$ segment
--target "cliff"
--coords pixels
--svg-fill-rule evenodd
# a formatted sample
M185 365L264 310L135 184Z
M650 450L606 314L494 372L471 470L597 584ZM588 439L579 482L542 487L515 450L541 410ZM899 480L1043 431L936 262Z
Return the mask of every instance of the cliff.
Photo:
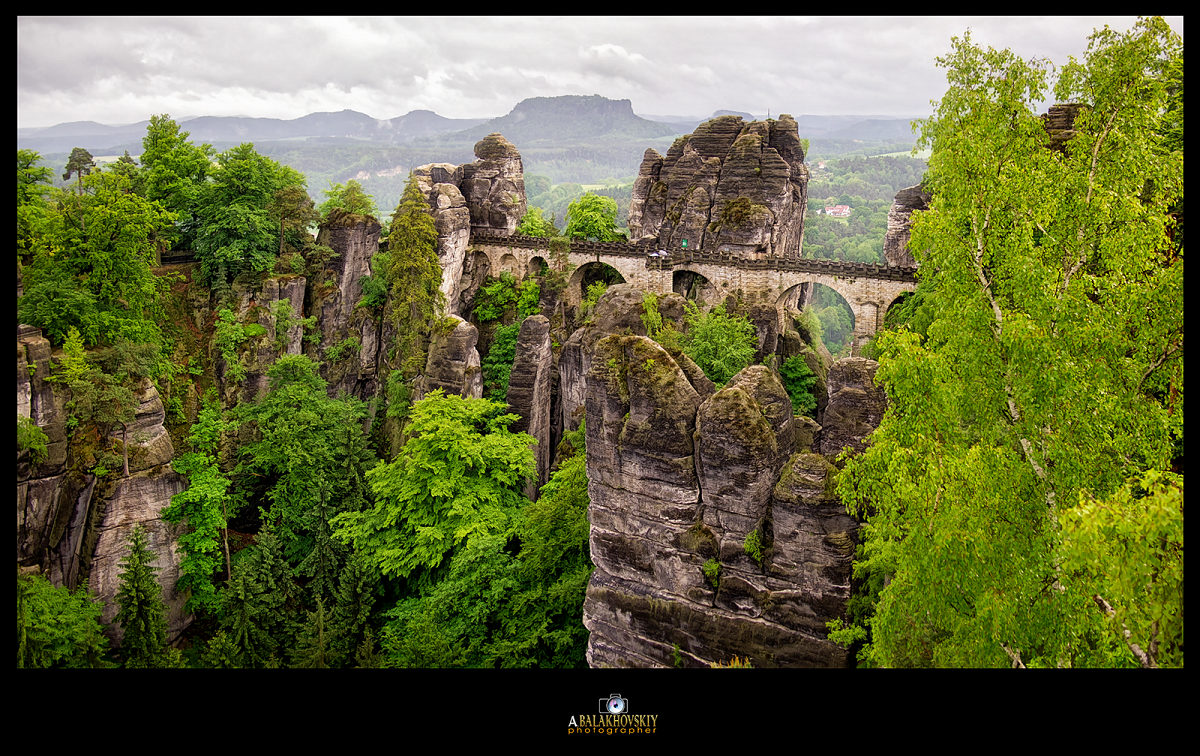
M677 139L665 156L648 148L633 187L629 216L631 240L651 242L664 249L678 249L686 239L689 248L735 253L741 256L764 254L800 258L809 175L794 118L782 114L778 120L744 123L740 116L722 116L700 124L692 134Z
M792 415L792 406L776 372L759 364L744 369L719 391L697 383L677 360L651 339L625 331L595 340L586 375L586 406L592 561L596 564L584 608L584 624L591 630L587 656L590 666L673 666L678 652L684 666L704 666L738 657L751 659L755 667L848 666L847 650L827 640L825 622L843 617L851 589L851 571L858 526L832 494L834 444L860 447L887 400L873 382L873 362L843 359L829 370L831 391L826 427ZM631 287L618 287L599 304L596 312L623 310L616 302L637 298ZM813 453L814 432L823 436L821 454Z

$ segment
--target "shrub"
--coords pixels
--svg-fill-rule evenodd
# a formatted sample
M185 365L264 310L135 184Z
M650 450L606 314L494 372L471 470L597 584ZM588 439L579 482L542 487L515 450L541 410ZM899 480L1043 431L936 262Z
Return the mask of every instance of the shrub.
M706 313L701 313L696 305L689 301L686 305L685 320L688 326L688 331L684 338L683 351L704 371L705 375L720 387L751 363L757 346L757 336L754 326L744 316L727 316L723 303Z
M817 406L817 401L812 392L817 381L817 377L808 366L802 355L796 355L785 360L779 370L786 391L791 399L795 415L814 417Z

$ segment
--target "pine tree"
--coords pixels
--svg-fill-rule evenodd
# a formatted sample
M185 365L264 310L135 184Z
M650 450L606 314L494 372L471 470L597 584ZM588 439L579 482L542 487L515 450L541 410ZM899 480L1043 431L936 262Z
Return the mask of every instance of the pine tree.
M391 317L397 333L394 365L398 366L406 378L415 375L424 366L422 336L427 333L432 320L445 306L444 296L440 288L442 273L437 254L437 231L429 206L411 173L403 195L392 217L389 238L390 268L387 272L391 295Z
M152 566L157 556L148 546L145 530L140 524L135 527L130 539L130 551L121 563L122 571L116 599L120 609L115 619L124 632L121 648L127 667L138 668L161 666L167 641L166 632L165 605L161 597L161 587L155 578L159 568Z
M308 620L298 639L297 647L293 655L293 668L315 668L326 669L338 665L341 655L332 649L328 617L322 600L318 599L316 612L308 612Z

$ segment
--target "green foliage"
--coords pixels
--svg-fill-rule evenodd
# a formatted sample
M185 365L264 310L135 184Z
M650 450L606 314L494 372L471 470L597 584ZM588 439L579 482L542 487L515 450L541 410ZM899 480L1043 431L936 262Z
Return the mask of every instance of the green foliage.
M444 308L444 296L440 288L442 273L436 251L437 231L428 206L411 172L403 198L393 214L389 239L389 268L387 272L392 304L391 318L396 331L395 359L393 363L407 379L415 376L424 366L423 338L428 334L429 325Z
M109 646L100 621L103 606L84 590L71 591L64 587L56 588L42 575L22 575L18 567L17 581L17 668L93 668L106 666L102 660Z
M197 233L194 248L205 281L211 284L224 283L245 272L260 273L272 269L281 246L279 241L278 210L272 213L277 194L289 186L304 186L304 177L292 168L283 166L257 153L252 144L243 144L218 155L218 164L210 173L211 181L202 185L196 205Z
M517 281L511 273L504 271L499 277L484 285L476 295L474 307L474 313L478 322L484 323L500 319L510 305L516 302L519 295Z
M517 321L522 321L526 318L539 313L540 291L540 285L536 279L530 277L522 281L519 287L519 293L517 301Z
M48 437L41 429L32 418L17 415L17 430L18 454L29 451L31 464L38 465L46 460Z
M362 296L357 306L367 308L374 311L376 320L382 312L387 300L388 290L387 275L390 265L390 260L387 252L378 252L371 258L370 265L372 274L362 278Z
M319 333L316 327L317 316L313 315L305 318L294 315L290 301L286 299L280 299L271 304L271 315L275 323L275 346L278 355L282 356L288 347L292 329L299 325L306 335L302 338L309 343L319 343Z
M559 235L558 231L551 220L544 218L542 209L531 205L515 230L514 235L542 238L552 238Z
M163 339L153 320L159 312L161 296L169 282L151 272L155 262L155 239L175 218L163 207L132 192L129 178L110 171L94 171L79 180L77 193L57 191L27 241L33 257L23 273L26 293L17 304L20 321L43 327L52 339L60 344L71 327L77 327L87 343L112 342L121 336L159 342Z
M326 359L333 364L349 358L359 353L361 349L361 345L358 337L351 335L340 342L331 346L326 349Z
M166 114L151 116L140 157L142 165L142 181L147 199L159 203L176 216L176 226L164 234L175 249L190 249L194 245L198 224L197 215L199 202L208 176L212 170L213 148L208 143L198 147L189 142L189 132L181 132L177 123Z
M1047 99L1048 63L974 45L966 36L940 61L951 84L933 117L922 123L922 144L931 146L929 180L934 192L930 211L918 214L910 247L919 255L934 304L926 340L907 329L880 333L878 381L888 390L889 409L865 454L847 459L837 490L852 511L867 517L865 549L855 568L892 574L875 607L866 659L880 666L1132 666L1142 663L1132 645L1152 656L1153 618L1159 618L1157 655L1175 665L1174 644L1182 635L1182 609L1176 614L1174 576L1182 566L1182 525L1172 512L1177 495L1166 488L1142 497L1128 481L1165 469L1183 432L1183 265L1173 256L1168 210L1182 194L1182 154L1165 150L1159 128L1168 100L1168 62L1182 55L1182 41L1159 19L1148 19L1122 35L1106 28L1093 34L1085 60L1061 67L1054 98L1084 105L1064 150L1054 150L1034 108Z
M720 563L715 559L709 559L702 565L702 570L705 577L715 588L719 585Z
M509 382L513 365L515 361L515 351L520 329L520 323L514 323L508 326L501 326L496 329L492 345L481 364L484 380L484 387L487 398L502 403L506 401Z
M1108 633L1130 648L1143 666L1183 667L1184 501L1182 476L1152 472L1140 480L1129 482L1106 501L1095 500L1087 491L1080 492L1080 505L1063 515L1062 569L1071 571L1072 586L1096 600L1098 610L1108 615Z
M519 491L532 469L531 436L509 432L507 427L517 416L496 414L504 410L503 403L445 395L438 389L413 406L409 439L398 458L390 464L381 464L366 474L378 503L364 512L345 512L334 517L335 537L353 545L385 574L416 578L419 585L430 586L431 571L438 569L455 550L480 538L510 529L512 518L523 500Z
M570 204L569 209L569 218L565 235L569 238L587 239L604 242L615 241L622 241L626 238L617 231L617 204L614 199L597 195L589 192Z
M759 530L755 529L748 534L744 541L744 552L748 555L756 562L761 564L763 557L763 545Z
M220 353L226 364L226 375L231 382L239 383L246 378L246 369L237 348L249 338L243 326L229 309L224 308L219 311L215 326L214 345Z
M812 391L817 382L817 378L805 361L803 355L794 355L784 361L779 370L786 391L792 402L794 414L809 417L814 417L817 407L817 401Z
M171 503L162 513L163 519L174 524L186 521L189 530L176 539L184 555L180 564L181 574L176 586L179 591L191 591L185 609L190 612L203 608L214 612L218 605L216 587L211 578L222 562L222 536L227 526L230 479L221 472L217 454L221 436L233 430L236 424L223 418L219 405L211 397L205 404L190 432L189 440L194 450L175 459L173 465L175 470L188 478L188 487L172 497Z
M641 320L648 336L653 339L657 340L658 335L663 327L663 320L658 308L658 296L650 292L646 292L643 298Z
M745 316L727 316L723 302L706 313L701 313L695 302L687 301L685 305L685 319L688 329L683 339L683 350L704 372L706 376L716 384L723 386L735 375L751 363L757 347L757 335L754 327Z
M607 290L608 284L602 281L594 281L588 288L579 308L578 322L582 325L591 324L594 320L595 308L599 300Z
M375 219L379 213L371 196L366 194L360 183L353 179L344 184L330 184L330 189L323 191L327 199L318 208L322 222L327 222L333 209L340 209L356 215L369 217Z
M166 647L166 607L161 597L161 589L156 575L160 568L152 566L157 557L148 547L148 538L140 523L133 530L129 540L129 553L120 561L121 571L119 587L115 599L120 608L114 620L123 630L121 650L127 668L138 668L165 666Z
M95 424L103 439L116 425L120 425L127 431L129 423L133 422L140 404L141 389L153 369L159 350L155 344L137 343L121 340L113 346L93 353L82 367L78 361L78 355L74 355L66 374L75 377L68 385L73 397L66 407L78 422ZM123 474L128 477L128 438L123 443Z
M268 391L259 401L237 408L239 419L256 424L259 439L241 448L237 477L243 481L270 481L265 495L270 504L267 514L277 528L277 537L290 561L301 564L316 549L323 549L320 559L326 560L322 570L331 586L340 568L340 553L330 561L328 543L324 542L329 519L337 512L361 506L360 476L375 460L366 449L361 427L366 410L361 401L352 398L329 399L325 381L319 377L317 365L305 355L286 355L277 359L268 371Z

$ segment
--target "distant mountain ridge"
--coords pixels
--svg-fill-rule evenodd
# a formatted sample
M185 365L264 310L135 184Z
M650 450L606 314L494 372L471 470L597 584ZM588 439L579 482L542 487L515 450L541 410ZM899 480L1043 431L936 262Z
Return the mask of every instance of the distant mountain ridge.
M393 119L377 119L359 112L347 109L342 111L313 113L294 119L204 116L189 119L184 126L194 142L249 142L328 137L354 138L386 143L406 143L416 139L467 129L488 119L449 119L428 110L415 110ZM79 146L93 151L140 142L149 124L148 120L125 126L109 126L91 121L83 121L58 124L32 133L27 129L18 130L18 149L32 149L41 152L63 152Z

